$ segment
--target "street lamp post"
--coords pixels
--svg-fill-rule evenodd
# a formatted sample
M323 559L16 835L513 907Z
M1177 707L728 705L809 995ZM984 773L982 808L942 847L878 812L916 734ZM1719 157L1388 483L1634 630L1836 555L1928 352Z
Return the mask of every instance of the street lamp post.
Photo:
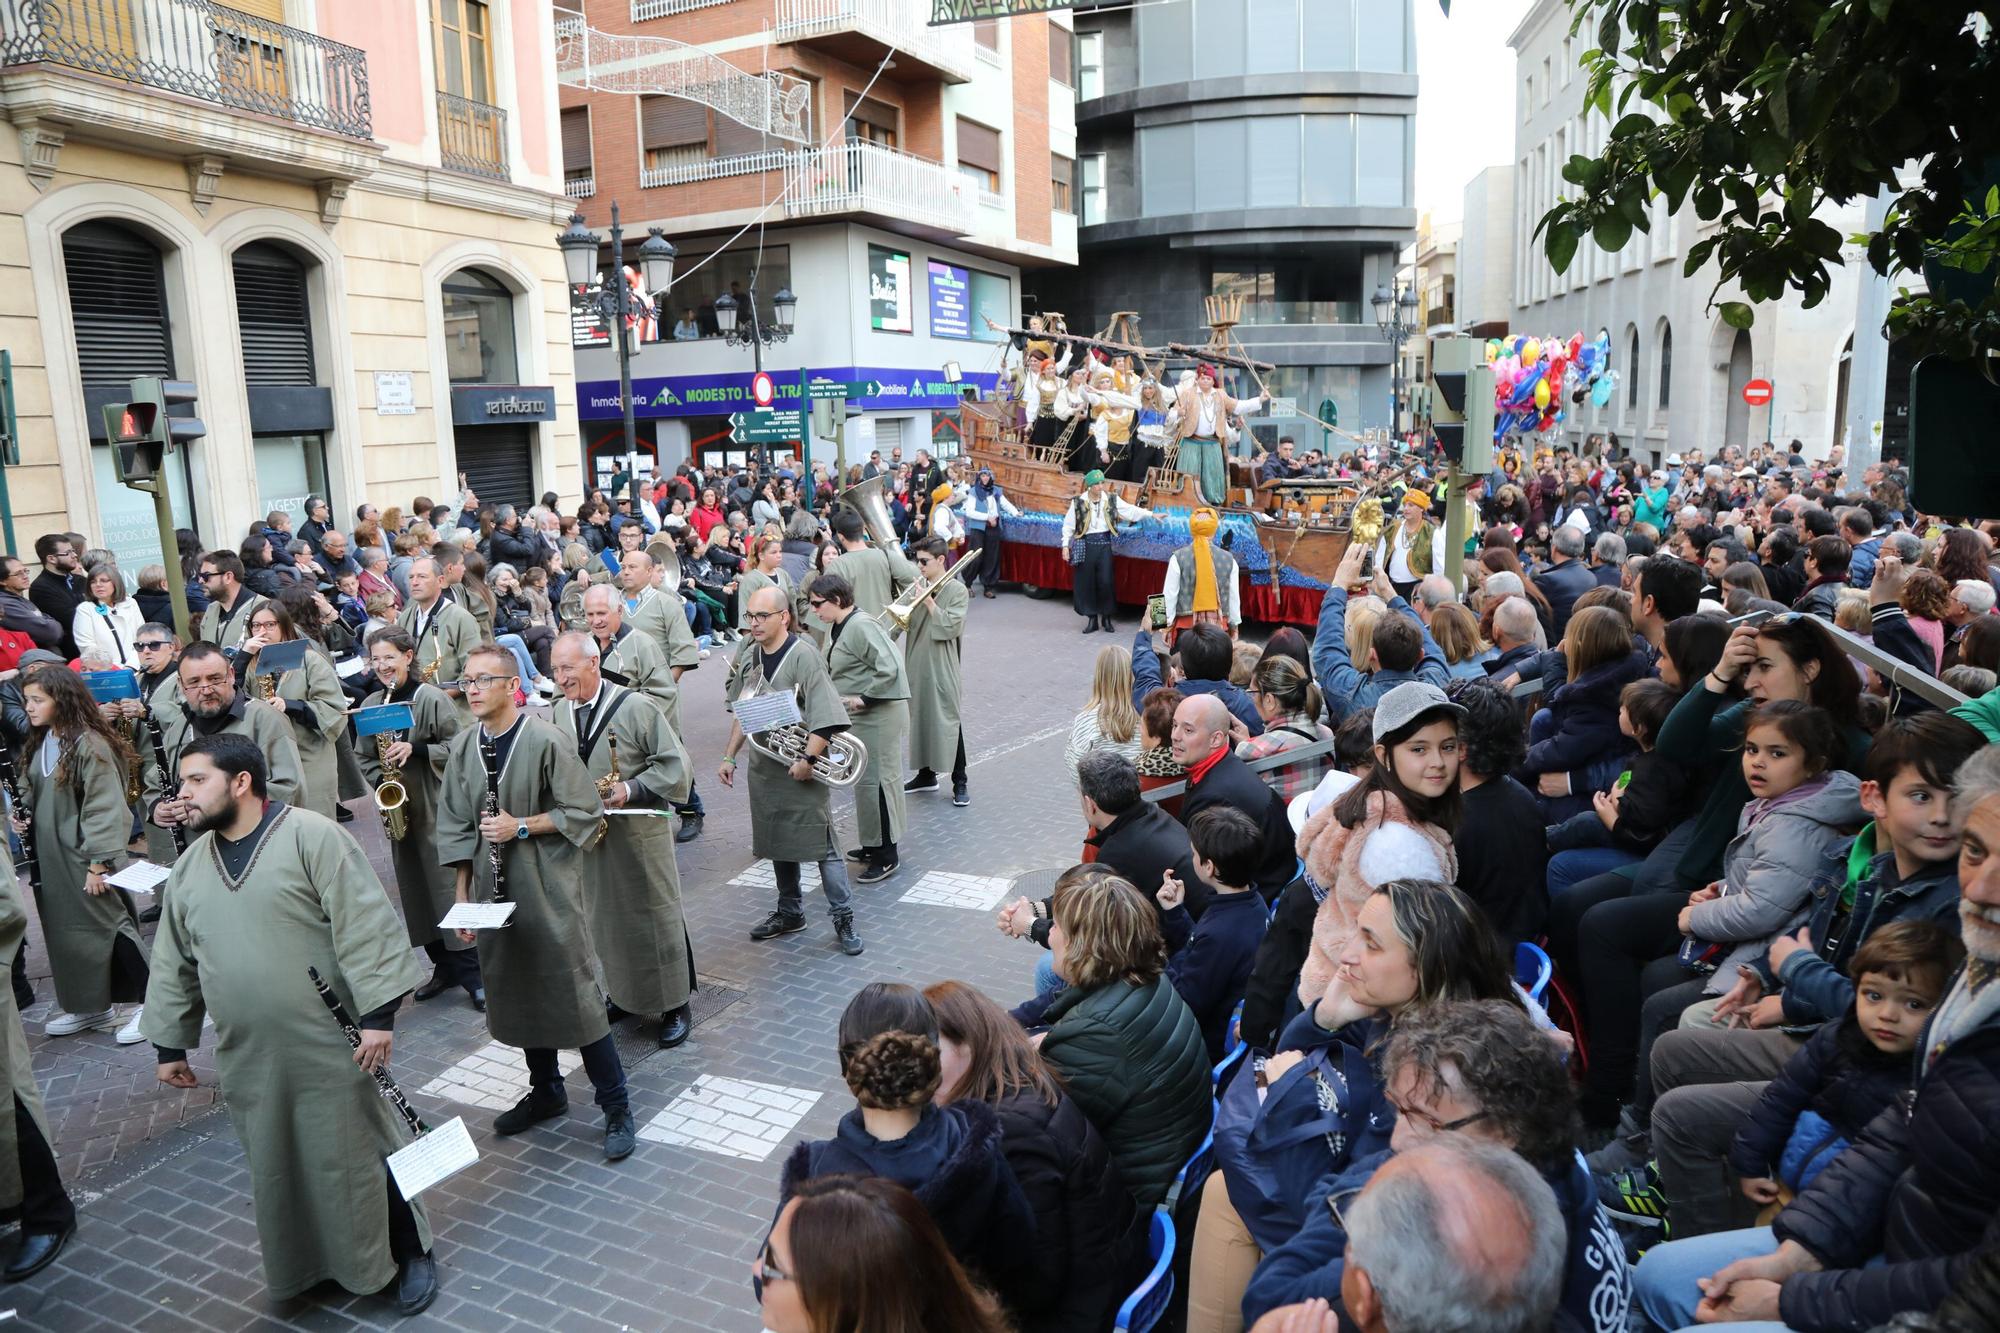
M749 345L753 351L753 370L762 373L762 349L765 345L787 340L794 329L797 299L788 288L781 288L772 301L776 323L768 328L762 323L757 302L756 273L753 269L746 298L749 316L748 328L739 328L739 304L733 295L725 294L715 299L714 308L718 330L728 346ZM770 476L768 441L761 439L756 441L759 480ZM801 404L802 413L810 404Z
M1389 344L1392 354L1392 434L1398 433L1403 395L1401 353L1402 344L1415 329L1418 300L1413 283L1405 284L1398 278L1392 280L1394 290L1387 286L1378 286L1370 301L1378 329Z
M634 517L642 515L636 441L635 407L631 387L631 362L634 338L630 320L638 313L624 272L623 233L618 202L611 203L610 243L612 250L611 280L600 282L596 308L600 318L614 333L617 348L625 457L630 468ZM584 289L598 272L600 236L585 229L582 213L571 214L569 227L556 238L565 260L567 278L573 289ZM664 237L662 228L653 227L639 248L641 285L647 293L667 291L671 285L676 250ZM585 459L585 488L589 488L588 463Z

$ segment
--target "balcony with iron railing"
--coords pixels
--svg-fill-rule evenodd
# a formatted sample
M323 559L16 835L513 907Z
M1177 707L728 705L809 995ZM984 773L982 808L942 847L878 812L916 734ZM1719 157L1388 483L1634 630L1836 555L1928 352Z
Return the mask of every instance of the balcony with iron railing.
M504 181L509 178L507 150L506 111L486 103L441 91L436 94L441 166L448 170Z
M932 78L955 84L971 82L978 65L970 23L930 27L931 7L929 0L776 0L774 34L777 42L805 44L865 69L878 65L893 51L899 80Z

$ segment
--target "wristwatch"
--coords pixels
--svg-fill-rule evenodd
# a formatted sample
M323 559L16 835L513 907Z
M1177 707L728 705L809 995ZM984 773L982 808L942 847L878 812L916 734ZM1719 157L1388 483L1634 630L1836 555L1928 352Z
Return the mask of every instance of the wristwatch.
M516 833L517 840L526 840L530 835L530 831L528 821L523 819L518 822Z

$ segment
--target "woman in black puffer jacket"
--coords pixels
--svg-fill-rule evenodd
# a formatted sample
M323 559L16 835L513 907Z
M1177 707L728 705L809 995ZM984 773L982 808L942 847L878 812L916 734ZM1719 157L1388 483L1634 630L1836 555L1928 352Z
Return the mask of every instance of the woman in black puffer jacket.
M1035 1216L1029 1280L1008 1295L1007 1308L1021 1333L1093 1333L1108 1327L1122 1298L1141 1278L1147 1263L1147 1214L1139 1210L1094 1126L1063 1089L1020 1028L994 1001L966 983L946 980L924 991L937 1015L943 1066L942 1102L981 1101L998 1111L1004 1152Z

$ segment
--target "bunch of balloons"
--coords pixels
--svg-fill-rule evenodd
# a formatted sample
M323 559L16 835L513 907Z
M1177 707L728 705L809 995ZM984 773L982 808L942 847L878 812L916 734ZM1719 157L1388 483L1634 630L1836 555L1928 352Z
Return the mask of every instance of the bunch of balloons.
M1609 332L1601 330L1594 341L1586 343L1580 332L1566 340L1521 335L1487 340L1484 357L1495 373L1495 439L1549 430L1565 416L1565 401L1580 405L1587 395L1597 407L1609 404L1618 374L1610 366Z

